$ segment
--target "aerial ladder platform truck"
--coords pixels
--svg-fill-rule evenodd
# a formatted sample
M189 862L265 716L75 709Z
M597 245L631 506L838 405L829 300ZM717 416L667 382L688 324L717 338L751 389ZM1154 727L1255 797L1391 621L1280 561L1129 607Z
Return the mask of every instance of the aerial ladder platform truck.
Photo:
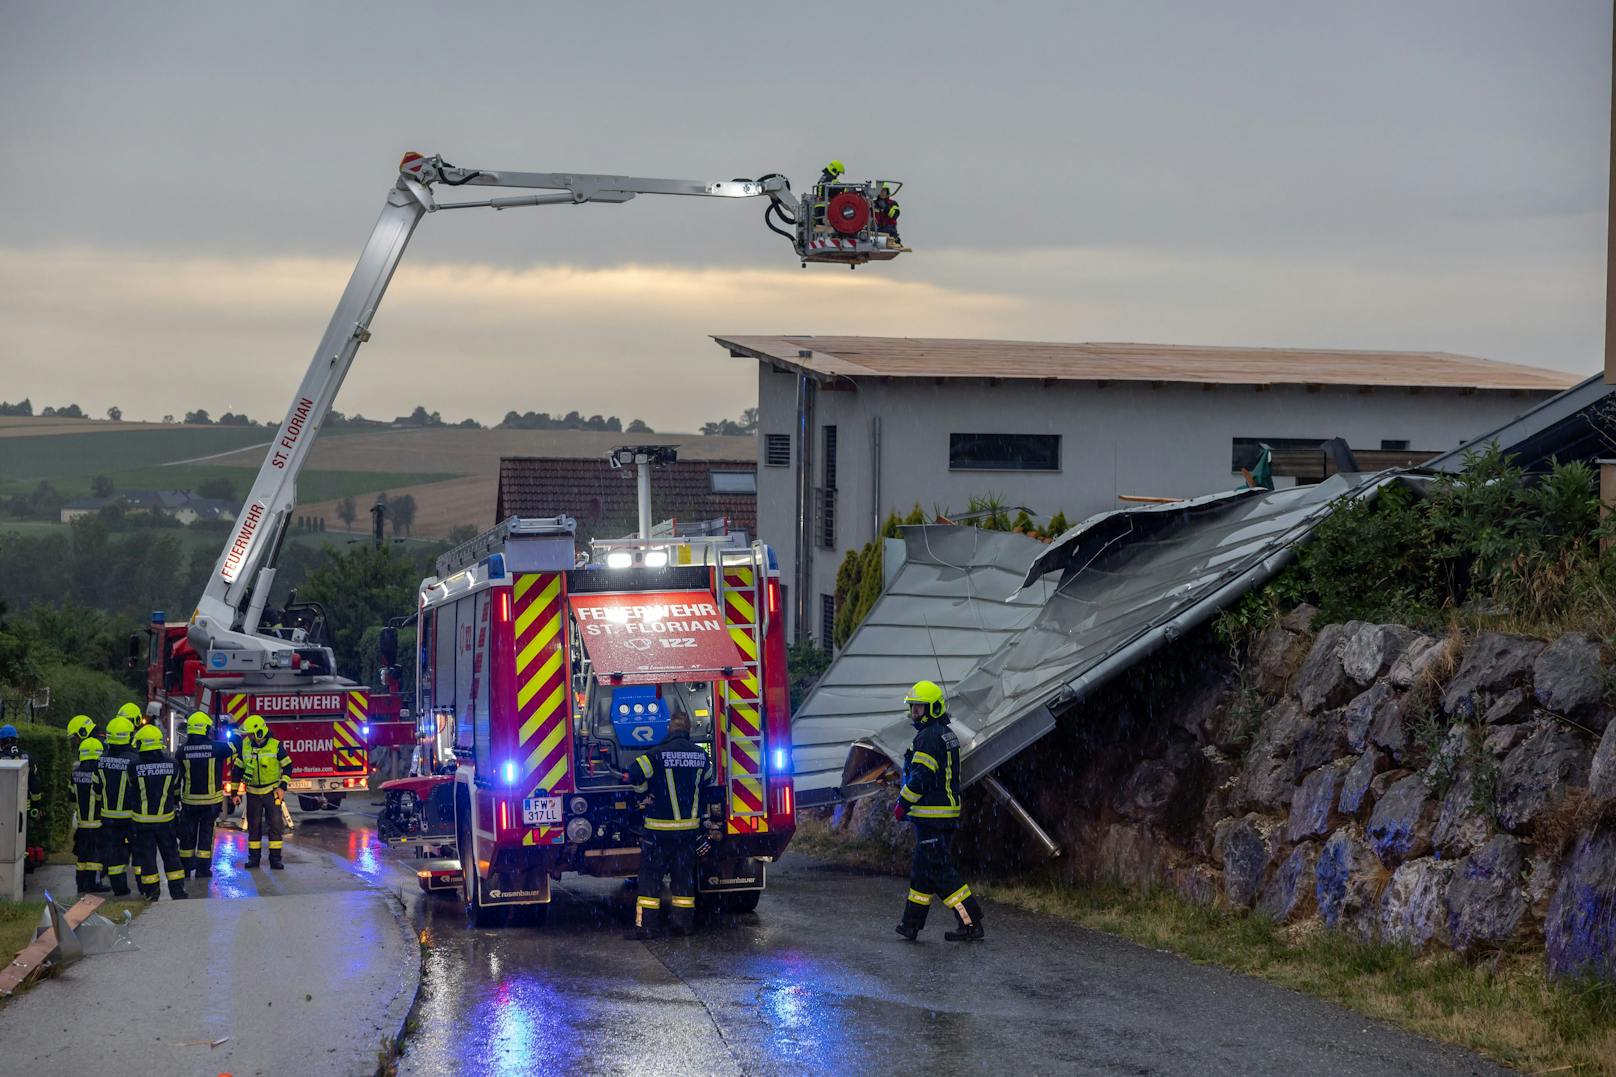
M428 215L467 209L507 210L544 205L622 204L644 195L766 200L766 226L789 239L802 263L860 264L891 259L906 249L891 244L855 202L896 181L838 184L841 212L833 223L813 208L828 192L815 187L796 197L784 175L700 181L576 173L519 172L454 166L440 157L411 152L403 156L378 218L190 618L181 624L154 613L147 632L148 697L175 736L192 710L205 710L227 731L249 714L261 713L275 734L293 746L297 788L304 807L335 807L348 792L368 785L370 748L415 742L415 723L401 720L397 692L372 692L337 673L319 609L290 603L270 624L265 619L281 546L293 521L297 479L308 459L309 451L362 344L371 339L371 324L413 232ZM456 747L456 766L466 768L468 792L493 787L501 776L478 766L476 751ZM526 816L538 784L511 800ZM494 878L480 876L473 884L493 902ZM478 812L495 801L486 797L473 801ZM479 826L476 833L506 833Z

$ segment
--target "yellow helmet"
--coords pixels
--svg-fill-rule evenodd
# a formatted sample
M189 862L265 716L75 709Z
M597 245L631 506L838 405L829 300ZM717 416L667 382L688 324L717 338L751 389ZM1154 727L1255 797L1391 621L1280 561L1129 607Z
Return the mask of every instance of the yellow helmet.
M76 735L82 737L88 737L93 733L95 726L94 722L89 716L82 714L77 714L69 722L67 728L68 735Z
M127 719L132 723L139 720L142 716L142 711L138 704L132 702L128 702L119 707L117 714L118 717Z
M141 752L161 748L163 739L161 731L155 725L147 725L139 728L133 735L134 747Z
M244 735L257 737L267 735L268 731L267 723L261 715L251 714L242 722L241 729Z
M211 731L213 723L207 712L197 711L191 714L187 721L187 732L191 734L199 734L206 735Z
M104 753L104 746L100 740L88 736L80 743L78 757L80 761L85 761L99 759Z
M125 745L129 743L134 730L134 722L121 714L109 721L106 731L106 743L113 745Z
M825 171L833 177L839 177L845 173L845 165L839 160L831 160L825 167Z
M906 705L922 704L927 708L925 720L934 720L942 717L946 710L945 694L940 686L929 680L915 683L905 701Z

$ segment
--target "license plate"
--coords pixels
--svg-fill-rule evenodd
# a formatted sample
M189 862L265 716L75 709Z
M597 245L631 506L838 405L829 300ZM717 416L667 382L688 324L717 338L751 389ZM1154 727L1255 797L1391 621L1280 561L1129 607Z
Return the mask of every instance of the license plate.
M561 797L530 797L523 800L523 823L531 826L542 825L559 825L562 821Z

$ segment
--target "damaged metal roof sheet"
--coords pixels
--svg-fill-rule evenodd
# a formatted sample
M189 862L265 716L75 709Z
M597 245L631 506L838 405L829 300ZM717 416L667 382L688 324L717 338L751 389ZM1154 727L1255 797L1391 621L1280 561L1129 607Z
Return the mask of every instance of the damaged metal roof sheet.
M1371 476L1339 474L1321 483L1272 492L1245 490L1176 503L1144 506L1097 515L1028 558L1022 581L1029 589L1009 598L1019 604L1031 593L1038 608L1020 627L1000 635L962 677L946 679L953 725L962 742L962 780L970 785L1054 728L1054 712L1076 701L1168 642L1174 641L1279 572L1294 557L1297 546L1343 497L1362 498L1397 478L1393 471ZM878 680L887 715L909 681L937 676L925 647L904 620L901 600L882 612L886 597L876 606L887 622L892 654L878 669L852 674L840 656L826 675L837 675L840 693L861 696ZM887 761L900 760L914 733L905 718L897 718L851 743L837 796L851 799L874 789L869 783ZM820 739L818 767L826 766L833 746ZM1046 601L1040 592L1056 572L1060 580ZM957 600L965 592L959 581L937 580L940 586L951 582Z
M1535 405L1504 425L1467 441L1464 446L1430 460L1422 469L1452 473L1463 470L1466 453L1496 442L1502 451L1514 457L1516 463L1530 473L1548 470L1551 460L1584 460L1602 456L1616 456L1616 409L1609 400L1616 386L1605 382L1601 373Z
M902 540L888 540L888 587L793 717L792 750L796 792L800 804L824 803L836 799L851 742L877 733L904 713L902 699L917 679L959 682L981 660L1033 620L1054 588L1053 581L1022 589L1026 566L1047 546L1023 535L962 527L932 525L907 527ZM901 541L904 561L893 574L891 562Z

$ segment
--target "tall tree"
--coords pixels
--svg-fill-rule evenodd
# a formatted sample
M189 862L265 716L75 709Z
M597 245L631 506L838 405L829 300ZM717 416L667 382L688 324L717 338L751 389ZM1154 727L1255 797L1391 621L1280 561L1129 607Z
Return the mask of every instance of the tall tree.
M351 531L358 515L357 505L354 496L350 495L342 499L336 506L336 513L343 522L346 529Z
M106 413L109 420L113 422L120 422L122 419L122 409L115 405L108 408Z
M391 517L394 536L409 535L411 531L416 512L416 501L411 494L403 494L390 502L389 508Z

